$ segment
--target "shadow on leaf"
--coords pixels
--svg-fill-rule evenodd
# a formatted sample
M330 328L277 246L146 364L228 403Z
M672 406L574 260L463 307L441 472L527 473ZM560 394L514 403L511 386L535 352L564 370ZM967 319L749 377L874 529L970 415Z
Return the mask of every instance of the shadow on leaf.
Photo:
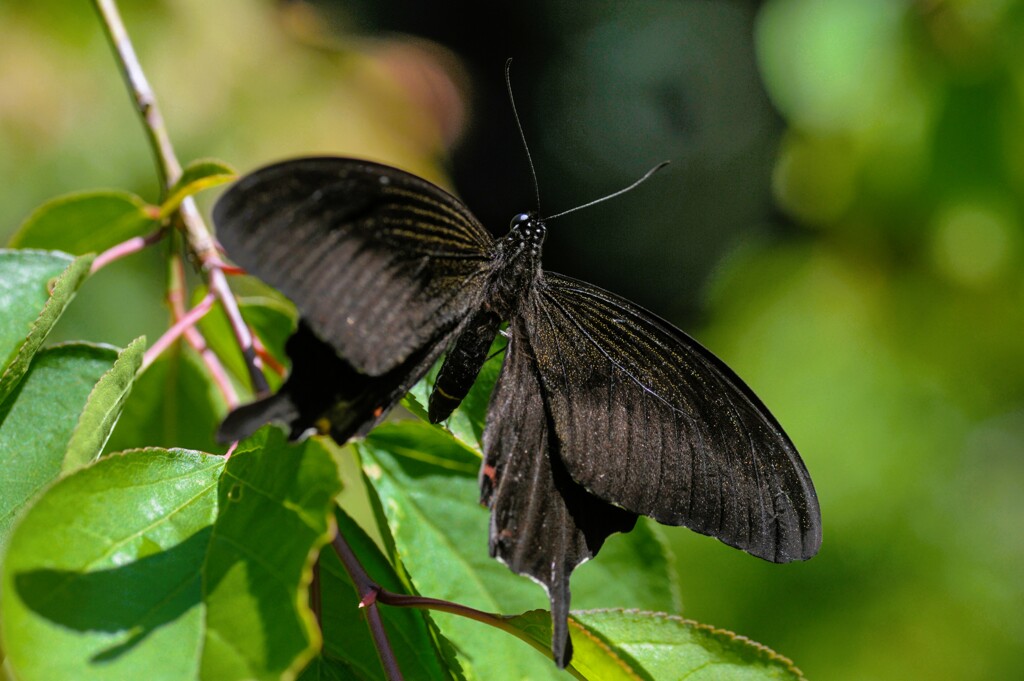
M113 633L125 632L127 639L95 655L91 660L98 662L114 660L140 643L156 629L177 619L202 600L201 571L213 528L206 527L175 546L119 567L91 572L44 569L15 574L15 589L27 608L51 622L74 630Z

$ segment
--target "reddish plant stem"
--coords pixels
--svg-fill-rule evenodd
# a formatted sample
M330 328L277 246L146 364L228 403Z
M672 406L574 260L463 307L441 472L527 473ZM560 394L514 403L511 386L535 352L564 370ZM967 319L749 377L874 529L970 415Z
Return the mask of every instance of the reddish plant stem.
M263 344L259 337L254 334L253 338L254 344L254 348L258 356L267 368L275 373L279 376L284 376L286 369L267 349Z
M214 298L212 294L208 294L193 308L179 317L171 327L145 352L142 364L143 371L172 343L195 324L212 309Z
M401 607L441 611L474 620L500 629L520 639L536 649L549 658L551 654L549 647L528 635L521 629L510 623L511 617L482 611L456 603L427 597L395 593L379 588L374 595L377 602L394 607ZM565 670L578 679L585 679L571 664Z
M208 346L205 339L194 326L187 326L183 332L185 339L199 355L230 409L239 404L239 399L232 383L218 357ZM185 308L184 267L180 257L176 253L171 255L169 264L168 303L171 309L173 318L178 321L187 314Z
M160 241L167 232L163 226L146 235L132 238L113 246L99 254L94 260L89 272L93 274L104 267L117 260L126 256L140 251L147 247Z
M208 267L204 265L208 278L208 284L211 291L218 299L222 306L228 319L243 355L253 390L260 397L270 392L268 383L262 371L262 363L257 356L253 341L254 337L241 315L235 298L227 283L227 279L223 271L218 267L212 266Z
M456 603L422 596L394 593L383 588L370 577L339 532L331 542L351 579L360 599L360 607L366 608L370 626L387 673L388 667L384 661L385 651L393 656L391 649L379 620L378 603L390 606L441 611L474 620L500 629L517 637L547 656L551 654L547 645L526 634L523 630L511 623L512 617L486 612ZM574 678L585 680L584 676L570 664L566 669ZM380 635L383 639L384 649L376 631L375 626L380 626Z

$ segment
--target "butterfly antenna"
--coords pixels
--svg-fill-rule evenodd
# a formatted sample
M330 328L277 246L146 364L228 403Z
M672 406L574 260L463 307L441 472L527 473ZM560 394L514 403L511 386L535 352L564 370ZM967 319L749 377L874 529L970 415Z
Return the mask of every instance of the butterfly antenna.
M640 178L630 185L624 188L606 196L546 218L545 221L549 221L580 210L590 207L621 195L635 188L644 182L657 172L671 163L667 160L662 162L648 171Z
M505 67L505 76L508 95L516 123L527 158L535 190L537 213L538 217L540 214L540 201L539 186L532 158L515 104L510 79L510 67L512 62L512 58L508 58Z

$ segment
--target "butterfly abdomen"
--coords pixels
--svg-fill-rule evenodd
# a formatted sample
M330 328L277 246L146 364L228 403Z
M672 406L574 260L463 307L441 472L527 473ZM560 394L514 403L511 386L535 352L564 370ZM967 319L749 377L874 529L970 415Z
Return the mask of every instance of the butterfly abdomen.
M491 258L488 280L481 307L469 321L448 353L429 398L428 417L435 423L445 420L467 395L487 357L487 353L502 321L508 320L520 313L520 308L529 297L528 293L541 277L540 254L546 230L543 222L528 214L519 214L512 221L509 233L495 245Z
M431 423L437 423L446 419L463 400L474 383L480 370L487 359L487 354L496 335L502 319L493 312L488 310L480 310L468 324L448 353L436 380L429 399L428 415Z

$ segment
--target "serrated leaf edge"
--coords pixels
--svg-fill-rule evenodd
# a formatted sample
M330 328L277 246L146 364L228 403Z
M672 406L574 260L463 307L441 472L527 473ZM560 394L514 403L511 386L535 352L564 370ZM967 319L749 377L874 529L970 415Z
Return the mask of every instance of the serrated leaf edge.
M7 398L27 371L31 359L39 349L47 336L73 298L79 286L88 277L94 256L90 254L76 257L72 260L61 274L57 276L50 295L30 327L29 332L13 354L9 363L0 376L0 404ZM48 253L66 255L58 251Z
M115 427L142 363L142 357L146 344L145 336L140 336L119 352L113 366L103 375L90 392L67 446L61 472L62 476L90 463L99 457ZM116 409L117 413L113 417L98 449L88 461L72 461L70 456L77 448L79 441L85 438L81 433L86 426L83 420L90 409L99 398L97 394L109 384L117 380L126 362L131 362L131 375L116 401L107 408L101 422L105 421L105 416Z
M313 578L313 566L324 546L330 542L337 532L337 526L334 516L334 503L332 495L330 504L325 507L325 530L314 539L306 558L303 569L296 587L296 595L295 608L307 633L308 644L280 674L281 681L293 681L319 653L322 647L322 633L309 603L309 588ZM204 613L204 639L212 634L230 646L230 640L225 639L220 630L210 628L206 625ZM236 451L235 456L254 453L267 447L267 440L263 440L261 444L252 449ZM228 475L238 480L244 480L228 472L229 461L225 460L220 477ZM219 499L218 512L212 524L211 544L217 533L217 522L219 518ZM205 558L202 569L204 583L203 598L204 608L206 601L205 583L207 566ZM201 646L200 660L205 649L205 641ZM248 663L244 652L239 656ZM296 511L287 506L281 505L292 512ZM284 432L276 429L282 437Z
M707 632L717 637L724 637L731 642L735 642L754 649L759 657L767 661L780 664L802 681L807 681L802 672L792 660L769 647L746 636L735 633L730 630L703 623L676 615L662 612L622 608L609 608L605 609L591 609L572 611L570 613L589 614L600 614L607 613L640 616L663 620L670 620L688 627ZM570 615L569 622L571 628L592 640L599 639L590 632L585 624L576 620ZM607 647L601 640L602 647Z

